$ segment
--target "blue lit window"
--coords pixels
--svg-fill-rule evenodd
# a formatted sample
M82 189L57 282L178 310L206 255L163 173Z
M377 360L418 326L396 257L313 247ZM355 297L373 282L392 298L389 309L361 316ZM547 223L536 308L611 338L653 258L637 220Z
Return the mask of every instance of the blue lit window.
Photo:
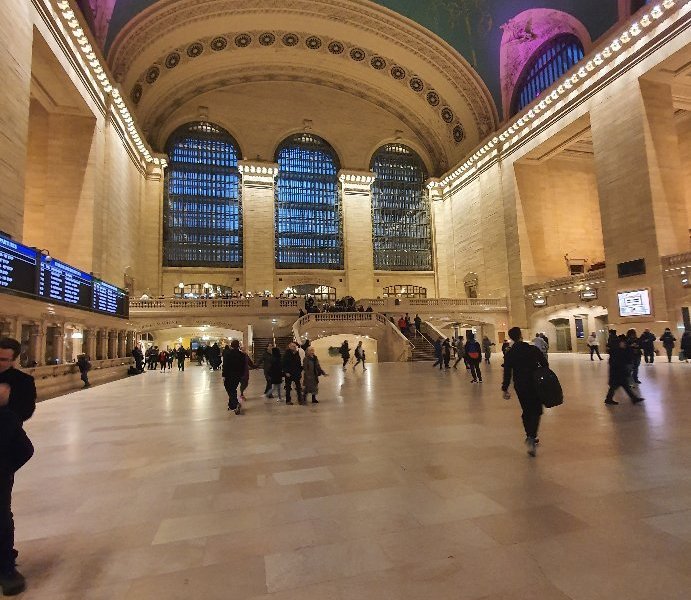
M552 85L584 57L584 47L578 38L571 34L565 34L553 38L539 49L526 67L515 89L512 104L512 114L516 114L540 96L542 92Z
M377 174L372 189L372 205L374 268L378 270L401 271L432 270L431 230L430 225L430 208L424 184L427 178L427 172L423 163L419 156L409 148L400 144L389 144L380 148L375 154L371 162L371 169Z
M242 232L240 182L238 167L239 147L227 131L211 123L199 122L183 125L170 136L166 149L169 156L169 165L166 176L164 204L163 249L163 266L242 267Z
M343 265L341 211L337 175L340 166L335 151L322 138L304 133L289 137L279 147L275 156L279 169L276 185L276 267L284 269L342 269Z

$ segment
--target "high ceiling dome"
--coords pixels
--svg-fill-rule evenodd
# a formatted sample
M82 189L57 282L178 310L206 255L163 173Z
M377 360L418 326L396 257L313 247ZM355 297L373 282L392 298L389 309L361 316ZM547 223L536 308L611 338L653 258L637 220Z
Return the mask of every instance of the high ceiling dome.
M358 0L363 7L373 3L381 5L415 22L438 36L461 54L478 73L490 91L497 106L501 103L499 74L500 47L504 25L521 12L535 8L548 8L566 12L580 21L587 29L592 39L596 39L617 21L619 0L475 0ZM148 9L167 0L78 0L84 11L90 15L96 33L107 53L127 25ZM258 3L249 1L245 5L250 7ZM339 0L331 0L330 4L337 6ZM200 12L205 2L200 0Z

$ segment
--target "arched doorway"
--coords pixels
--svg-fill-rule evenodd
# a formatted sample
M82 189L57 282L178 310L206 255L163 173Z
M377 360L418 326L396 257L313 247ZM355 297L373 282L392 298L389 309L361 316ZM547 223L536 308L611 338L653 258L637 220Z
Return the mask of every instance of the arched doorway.
M563 318L556 318L549 321L554 325L556 334L556 342L554 349L558 352L572 352L572 343L571 338L570 323L569 319Z

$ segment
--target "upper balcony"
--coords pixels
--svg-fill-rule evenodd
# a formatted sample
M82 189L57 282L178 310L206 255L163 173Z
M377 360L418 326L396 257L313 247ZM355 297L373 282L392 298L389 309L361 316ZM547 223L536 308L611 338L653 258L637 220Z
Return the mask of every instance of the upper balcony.
M559 278L525 286L525 293L526 297L531 299L540 298L546 296L554 296L558 295L563 297L564 302L571 300L568 296L577 296L587 290L596 290L606 284L606 278L605 269L598 269L582 274ZM591 299L597 299L596 295Z

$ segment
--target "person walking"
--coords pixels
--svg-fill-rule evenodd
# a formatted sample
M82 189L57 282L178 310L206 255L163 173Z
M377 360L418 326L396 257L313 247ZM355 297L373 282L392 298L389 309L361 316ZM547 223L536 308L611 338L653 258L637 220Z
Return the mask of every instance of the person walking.
M543 354L546 358L548 349L547 344L543 338L538 332L535 336L531 343L538 348Z
M175 349L173 349L167 348L166 354L167 358L168 366L169 371L172 371L172 368L176 355Z
M442 357L443 361L444 369L450 369L451 349L451 342L447 337L442 344Z
M261 360L266 384L264 394L265 397L272 398L272 388L271 371L273 356L273 343L268 343ZM280 350L279 355L280 357Z
M606 349L608 354L615 348L617 347L617 332L613 329L609 329L608 336L606 344Z
M490 340L487 336L484 336L482 342L482 347L484 358L486 364L490 364L490 358L492 351L492 346L495 346L495 343Z
M242 406L246 400L244 394L245 391L249 385L250 375L250 370L255 368L253 361L247 352L246 353L242 347L241 352L243 355L245 363L240 383L240 387L239 400Z
M594 361L593 355L596 354L601 362L603 360L600 354L599 349L599 344L596 332L592 331L587 340L587 345L589 349L590 353L590 357L591 361Z
M649 329L645 329L639 340L640 346L642 350L645 363L651 365L654 363L655 353L654 342L657 338Z
M540 367L548 367L548 360L544 353L534 344L529 344L523 341L520 328L514 327L507 332L513 343L510 350L504 355L504 370L502 388L504 399L510 399L510 394L508 390L512 377L515 391L522 409L522 420L526 437L525 442L528 454L532 457L536 457L540 421L543 410L542 404L538 397L536 384L534 378L535 371Z
M304 389L305 403L308 393L312 396L311 403L316 404L320 402L317 400L319 377L323 375L325 376L329 375L323 370L315 353L314 347L310 347L306 350L306 354L303 363L304 382L303 391ZM364 358L363 359L363 369L364 367ZM363 356L364 356L364 350L362 350ZM356 355L357 357L357 348Z
M688 330L683 333L680 344L681 351L680 355L680 359L688 363L691 356L691 331Z
M271 398L276 397L278 403L283 401L282 386L284 375L283 377L282 359L280 350L277 346L273 346L271 352L271 359L268 372L269 374L269 378L272 388L272 392L266 397ZM263 367L266 369L266 362Z
M293 383L295 386L297 398L299 404L304 404L301 382L302 369L302 365L296 344L292 341L284 354L282 366L285 378L286 404L292 406L291 395L291 390Z
M442 339L440 336L433 344L435 356L436 359L433 365L432 364L433 368L439 365L440 371L443 367L442 343Z
M630 329L627 331L626 338L627 344L630 351L629 356L632 362L630 372L633 383L640 384L641 382L638 377L639 373L639 369L642 359L642 353L637 333L635 329Z
M666 328L660 339L667 355L668 361L670 363L672 362L672 358L673 350L675 346L676 339L672 333L670 328Z
M343 369L345 370L350 359L350 350L347 339L346 341L345 339L339 349L339 354L341 355L343 364Z
M354 372L358 364L362 363L363 371L366 371L366 361L365 350L363 347L363 342L359 341L357 346L354 352L354 356L357 362L353 366L353 370Z
M644 400L644 398L636 396L629 384L629 376L630 372L629 367L632 361L631 356L631 350L627 343L625 334L617 337L617 343L616 347L610 349L609 366L609 387L604 404L611 405L615 405L620 404L614 398L614 394L619 387L622 387L629 397L632 403L636 404Z
M238 339L233 339L229 347L224 348L222 356L222 369L221 373L223 380L225 389L228 395L228 411L234 411L236 415L242 414L242 409L238 399L237 389L243 375L246 364L244 355L240 350L240 343Z
M83 382L83 388L87 388L91 386L88 377L88 372L92 367L88 355L84 354L80 354L77 358L77 366L80 373L80 377Z
M414 321L416 333L417 336L421 335L421 330L422 320L419 315L420 314L416 314Z
M465 345L464 352L467 359L472 377L471 383L482 383L482 375L480 367L480 364L482 356L482 351L480 343L475 339L475 335L472 333L468 333L468 339Z
M21 342L11 338L0 339L0 429L0 587L4 595L16 595L25 590L25 578L16 568L17 551L14 547L14 521L11 507L12 493L16 471L33 456L33 447L23 428L22 424L32 416L36 407L36 390L34 378L16 369L17 360L21 352Z
M464 337L459 335L455 342L456 358L453 368L456 369L459 362L465 359L464 344ZM466 364L466 368L468 368L467 363Z
M161 372L165 372L168 362L168 357L166 351L162 350L161 350L158 355L158 360L161 368Z
M176 356L178 365L178 370L184 372L185 370L185 361L187 356L187 352L183 345L180 345L176 352Z

